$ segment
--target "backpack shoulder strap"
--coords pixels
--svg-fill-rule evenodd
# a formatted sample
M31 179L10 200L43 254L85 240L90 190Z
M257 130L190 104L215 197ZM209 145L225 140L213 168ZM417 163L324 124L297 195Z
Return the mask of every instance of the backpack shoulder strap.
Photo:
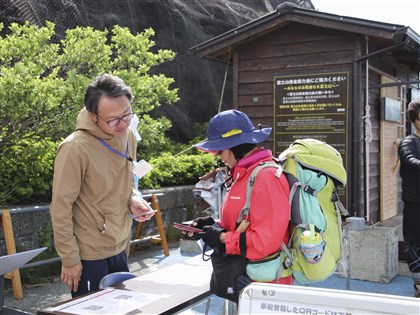
M338 188L336 187L333 192L333 194L331 200L334 204L337 210L337 215L348 216L349 216L348 210L345 208L341 201L339 197Z
M262 162L253 170L248 180L246 190L246 199L245 203L238 216L237 220L237 224L240 224L243 220L244 216L246 221L249 216L250 208L250 204L252 189L255 182L257 176L260 170L266 168L270 167L271 168L277 168L277 171L275 175L276 177L280 178L281 175L283 171L283 167L279 164L275 162Z

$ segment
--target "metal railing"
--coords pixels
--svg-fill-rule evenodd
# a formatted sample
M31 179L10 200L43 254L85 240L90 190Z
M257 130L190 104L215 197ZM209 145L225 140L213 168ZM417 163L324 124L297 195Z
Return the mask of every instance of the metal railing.
M0 209L0 217L4 210L8 210L11 215L19 214L23 214L35 212L45 211L49 211L49 205L42 205L38 206L25 207L21 208L20 207L8 209ZM42 260L31 262L24 265L19 268L20 270L38 267L61 261L59 256ZM142 239L132 240L130 241L130 245L134 244L138 244L150 241L154 236L149 236L151 237L146 237ZM152 197L152 194L145 194L141 196L145 199L148 199ZM155 196L160 196L165 195L162 193L154 193Z

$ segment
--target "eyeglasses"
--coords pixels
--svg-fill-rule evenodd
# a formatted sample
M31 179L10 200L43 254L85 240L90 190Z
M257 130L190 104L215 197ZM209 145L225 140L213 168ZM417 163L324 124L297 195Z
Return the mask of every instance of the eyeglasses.
M129 125L134 115L134 111L130 113L125 115L119 118L111 119L113 120L106 121L98 115L96 115L96 116L107 124L112 128L116 127L116 126L122 121L128 125Z

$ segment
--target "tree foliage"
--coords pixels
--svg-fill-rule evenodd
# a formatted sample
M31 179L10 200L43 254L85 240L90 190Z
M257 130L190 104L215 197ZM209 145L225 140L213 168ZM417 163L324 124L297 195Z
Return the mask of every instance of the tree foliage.
M172 186L179 185L179 183L183 183L185 185L192 185L196 183L202 175L220 166L219 160L214 155L203 153L192 155L181 154L176 157L168 153L164 153L159 156L154 157L150 159L150 163L154 167L151 172L139 180L139 187L158 188L162 186Z
M26 23L22 25L12 23L6 36L0 38L0 204L35 201L49 201L55 151L59 142L74 130L77 114L83 106L83 98L86 87L93 78L103 73L110 73L121 77L132 89L134 96L133 109L139 116L139 130L151 148L163 149L169 146L168 140L164 135L171 125L167 119L154 120L145 114L163 103L172 104L178 100L178 90L171 87L174 80L161 74L152 74L152 68L175 59L175 53L169 50L156 49L152 36L156 35L152 29L147 29L140 33L133 34L126 28L115 26L110 30L99 30L88 27L79 27L67 30L63 39L56 38L54 24L48 21L43 28ZM0 31L4 28L0 23Z

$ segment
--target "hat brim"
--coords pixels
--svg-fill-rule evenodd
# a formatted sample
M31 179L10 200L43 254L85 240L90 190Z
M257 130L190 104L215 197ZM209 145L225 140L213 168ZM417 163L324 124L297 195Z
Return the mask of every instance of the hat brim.
M194 144L193 147L203 151L213 152L217 152L237 146L241 144L252 143L256 144L265 141L269 136L271 134L272 128L264 128L260 129L257 129L250 132L245 132L229 137L203 141L197 144Z

